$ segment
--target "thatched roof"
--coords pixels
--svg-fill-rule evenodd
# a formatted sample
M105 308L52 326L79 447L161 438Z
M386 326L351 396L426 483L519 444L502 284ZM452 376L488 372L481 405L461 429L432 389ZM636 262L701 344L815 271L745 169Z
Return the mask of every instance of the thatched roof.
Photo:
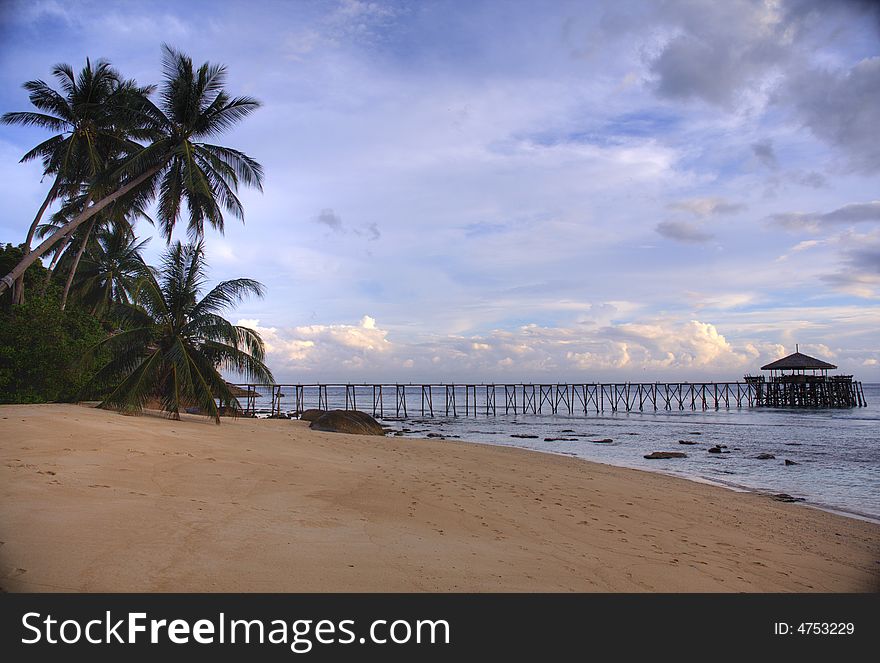
M836 369L837 366L809 356L799 352L794 353L762 367L761 370L799 370L803 369L810 370L821 370Z
M245 389L228 382L226 383L230 390L233 396L237 398L242 397L246 397L252 394L259 396L259 394L257 394L252 390Z

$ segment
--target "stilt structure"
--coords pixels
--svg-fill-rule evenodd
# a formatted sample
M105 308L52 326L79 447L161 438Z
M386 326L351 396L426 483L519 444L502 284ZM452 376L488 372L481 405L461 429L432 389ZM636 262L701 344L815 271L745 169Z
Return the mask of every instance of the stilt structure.
M796 345L796 352L762 367L761 371L769 371L769 376L745 376L745 381L755 389L755 405L762 407L844 408L858 407L866 404L861 383L853 380L853 375L828 375L828 370L835 370L837 366L816 358L800 353Z

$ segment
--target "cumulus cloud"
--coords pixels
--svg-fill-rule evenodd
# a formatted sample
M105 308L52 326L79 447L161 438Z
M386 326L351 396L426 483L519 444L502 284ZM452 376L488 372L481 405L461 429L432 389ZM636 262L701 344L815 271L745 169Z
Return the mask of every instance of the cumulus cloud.
M414 378L450 381L472 379L516 380L553 379L567 380L590 379L615 374L642 378L644 371L715 372L716 377L736 373L773 353L749 343L736 348L713 324L694 320L684 323L667 320L653 320L587 328L581 326L553 327L529 324L510 330L496 330L471 337L433 334L403 341L392 341L388 330L382 329L367 315L357 325L333 324L280 329L261 326L258 320L239 320L260 332L266 343L269 358L280 380L306 381L314 374L343 381L399 380L403 370L411 371Z
M665 221L657 224L655 228L656 232L664 237L675 241L687 243L706 243L712 239L713 235L705 231L699 226L695 224L683 221Z
M377 327L375 318L365 315L357 325L346 324L312 325L284 328L262 326L258 319L240 319L237 324L248 326L259 332L266 346L267 358L271 365L279 367L279 374L295 372L308 375L321 370L326 374L335 371L339 373L352 368L361 369L376 368L383 365L381 358L393 351L393 344L387 339L388 331Z

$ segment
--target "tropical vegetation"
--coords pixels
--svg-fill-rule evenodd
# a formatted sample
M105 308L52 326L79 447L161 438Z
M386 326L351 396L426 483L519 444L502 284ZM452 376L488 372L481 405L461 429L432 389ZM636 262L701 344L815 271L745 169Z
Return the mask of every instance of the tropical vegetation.
M72 204L68 218L0 280L0 293L12 286L30 264L111 205L144 207L147 202L156 201L161 232L168 242L186 204L188 233L193 240L203 237L205 223L222 232L225 212L243 219L243 208L237 196L239 183L262 189L263 168L249 156L232 148L205 142L229 129L259 107L258 100L245 96L232 97L225 91L226 67L206 62L196 70L190 58L167 45L163 45L163 76L158 105L149 98L153 87L142 88L131 82L115 84L124 91L96 103L108 111L80 127L59 117L65 108L64 97L40 80L26 83L33 104L43 112L6 113L3 122L39 126L62 132L28 152L23 159L42 157L46 175L55 175ZM61 174L62 155L56 155L55 148L79 133L106 147L81 159L90 167L75 166L70 173ZM102 132L99 127L112 127L112 131ZM107 141L96 141L107 133Z
M162 47L162 84L144 86L125 78L105 60L87 61L79 72L64 63L51 69L56 87L39 79L23 84L35 110L5 113L2 123L47 129L53 134L26 152L20 161L40 161L49 188L20 245L0 248L0 323L0 403L71 399L83 395L100 398L105 406L136 412L155 399L174 417L192 406L218 420L221 409L238 407L219 371L228 370L257 380L272 380L258 333L230 323L219 314L246 295L263 295L261 284L244 278L222 282L197 299L206 285L203 235L207 226L223 233L226 214L243 220L239 186L262 187L262 166L243 152L214 141L259 107L258 100L226 92L226 67L206 62L197 68L189 57L167 45ZM147 267L141 254L148 240L139 239L134 228L139 219L154 225L170 247L158 269ZM171 243L173 231L183 218L191 244Z
M243 278L220 282L199 299L206 282L206 268L202 243L183 245L176 241L165 254L157 277L151 269L144 269L133 304L122 302L114 305L115 318L124 323L124 329L113 334L95 347L94 352L107 352L110 360L96 372L94 379L98 385L108 382L117 384L104 398L102 406L137 412L141 411L150 398L158 398L163 409L177 419L185 406L192 406L211 416L219 423L221 408L235 408L236 399L218 369L223 368L245 376L251 381L270 382L274 379L264 363L264 343L253 329L232 324L220 315L223 309L250 295L263 296L263 286L254 280Z

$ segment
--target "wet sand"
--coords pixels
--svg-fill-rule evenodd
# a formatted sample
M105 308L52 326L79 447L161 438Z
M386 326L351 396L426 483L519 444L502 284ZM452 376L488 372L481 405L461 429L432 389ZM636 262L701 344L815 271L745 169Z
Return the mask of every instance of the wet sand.
M452 441L353 436L310 431L302 421L229 419L219 426L194 415L176 423L154 413L134 418L76 405L0 406L0 588L6 591L645 591L850 592L880 590L880 525L752 494L661 475L522 450Z

